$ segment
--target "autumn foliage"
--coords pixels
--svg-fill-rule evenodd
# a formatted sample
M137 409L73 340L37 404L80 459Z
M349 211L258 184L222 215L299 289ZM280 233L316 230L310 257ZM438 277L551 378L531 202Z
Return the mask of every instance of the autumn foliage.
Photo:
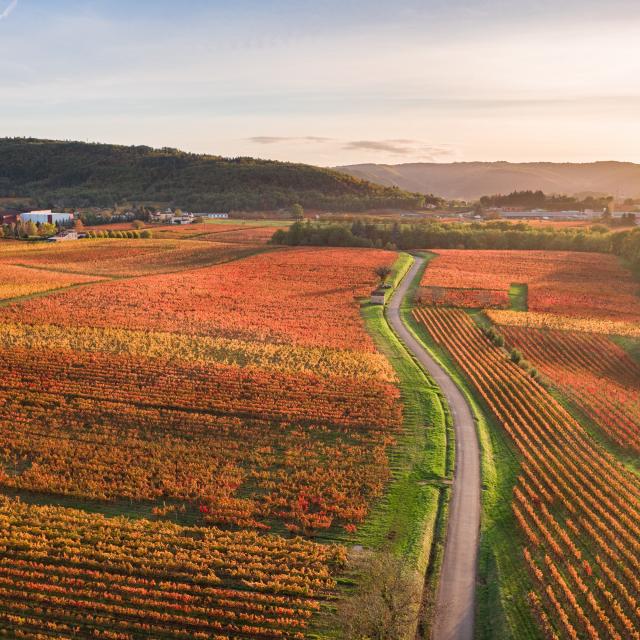
M90 240L60 245L20 246L10 242L0 248L0 274L5 273L7 297L23 297L0 311L0 489L25 501L0 497L0 628L16 638L85 637L126 640L146 638L300 640L308 636L322 600L333 597L345 549L296 537L353 535L391 478L389 452L402 428L402 406L392 367L375 348L360 315L360 300L375 284L374 267L392 264L395 253L372 250L270 250L255 255L255 245L205 240ZM8 291L12 273L16 284L24 271L38 286ZM81 285L49 296L30 298L28 294L73 285ZM60 502L77 506L74 510L54 506ZM130 518L112 517L123 510Z
M0 318L27 323L61 323L65 325L154 330L290 344L374 351L373 343L364 328L355 299L367 295L375 282L372 270L381 264L392 264L395 253L378 250L338 249L293 249L258 255L212 267L100 284L35 301L29 301L2 309Z
M422 285L459 289L478 289L507 292L511 284L528 284L528 310L534 312L558 314L570 317L635 322L640 322L640 299L637 294L640 287L615 256L603 254L544 251L448 250L437 250L438 257L431 262L423 277Z
M53 272L0 263L0 300L5 300L42 293L53 290L62 289L78 284L84 284L99 281L100 277L76 274Z
M456 307L490 309L504 309L509 307L510 302L508 292L502 290L482 289L448 288L436 286L422 286L416 291L414 302L419 305L429 305L445 307Z
M97 280L86 276L127 277L166 273L212 265L243 257L260 249L256 243L244 246L217 241L209 242L166 240L152 240L84 239L76 242L38 243L27 245L20 243L8 243L0 246L0 274L4 274L16 265L32 267L31 278L39 277L46 281L54 277L70 279L72 283Z
M582 426L537 382L522 368L510 360L506 351L494 345L463 311L425 308L414 311L416 319L424 325L436 343L447 350L512 440L520 456L522 471L515 488L512 509L525 543L524 558L535 586L529 598L531 608L546 636L552 638L638 638L640 630L640 483L637 477L597 444Z
M545 331L512 327L503 327L502 332L509 344L519 349L544 375L589 416L600 429L617 444L640 455L640 368L627 354L624 350L605 336L563 331Z
M251 531L227 532L214 528L180 526L166 522L110 518L73 509L33 506L0 496L0 627L16 638L57 637L94 637L122 640L143 638L207 639L255 638L299 640L305 637L313 615L320 609L320 599L335 587L335 575L346 559L340 547L315 544L298 538L286 539L279 536L263 536Z

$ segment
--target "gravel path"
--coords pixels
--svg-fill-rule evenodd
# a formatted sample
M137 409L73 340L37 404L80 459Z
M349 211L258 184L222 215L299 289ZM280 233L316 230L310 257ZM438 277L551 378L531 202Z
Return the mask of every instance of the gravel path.
M401 321L400 307L410 285L425 260L416 257L411 268L400 284L387 306L387 319L397 335L439 386L447 400L452 416L456 439L455 454L455 467L444 555L440 578L435 617L432 636L433 640L472 640L474 631L475 595L481 507L480 449L473 415L465 397L450 376L433 358Z

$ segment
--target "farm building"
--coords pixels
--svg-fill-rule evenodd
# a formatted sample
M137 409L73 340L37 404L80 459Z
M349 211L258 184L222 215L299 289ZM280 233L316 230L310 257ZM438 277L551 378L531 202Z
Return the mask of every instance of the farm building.
M49 242L56 242L72 240L77 240L82 236L75 231L69 230L68 231L64 231L56 235L49 238L48 239Z
M41 210L37 211L32 211L19 214L19 218L21 222L27 222L31 221L37 224L44 224L48 223L52 224L61 225L69 224L73 222L74 216L72 213L55 213L50 210Z
M380 288L375 290L371 293L370 300L372 304L381 305L385 305L385 295L386 293L385 289Z
M193 223L195 220L194 214L188 213L171 217L171 223L174 224L184 225Z
M17 223L18 219L18 212L11 211L7 210L0 210L0 224L10 224Z
M206 214L193 214L199 217L206 217L210 219L228 219L230 214L226 213L208 213Z
M150 222L155 223L170 223L174 216L172 211L164 212L158 211L150 214Z

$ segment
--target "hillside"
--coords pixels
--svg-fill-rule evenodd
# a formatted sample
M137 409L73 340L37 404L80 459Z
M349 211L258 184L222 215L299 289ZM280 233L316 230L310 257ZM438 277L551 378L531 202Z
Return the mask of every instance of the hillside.
M640 197L640 164L613 162L599 162L582 164L541 162L527 163L487 162L441 163L416 163L393 165L364 164L339 167L338 170L355 177L376 182L380 184L423 193L436 193L448 199L476 199L485 194L508 193L518 190L541 190L548 194L561 193L570 195L590 193L610 195L621 197Z
M220 209L274 209L298 202L307 207L325 209L361 210L382 207L420 207L422 198L393 188L379 186L330 170L307 165L242 158L225 158L217 156L191 154L173 149L154 149L143 146L123 146L17 138L0 138L0 198L31 198L40 205L75 206L110 206L117 202L139 202L161 203L195 210Z

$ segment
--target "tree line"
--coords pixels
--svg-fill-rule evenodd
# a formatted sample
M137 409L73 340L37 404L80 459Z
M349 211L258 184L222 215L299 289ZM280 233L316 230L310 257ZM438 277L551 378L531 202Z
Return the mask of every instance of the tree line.
M529 190L515 191L508 194L498 194L482 196L479 203L482 208L499 207L521 207L529 209L562 210L581 210L590 209L596 211L602 211L608 207L613 200L613 196L588 196L582 199L565 195L549 195L540 190L535 191Z
M488 249L549 250L612 253L624 258L636 272L640 275L640 228L612 233L602 225L579 229L546 227L534 228L523 223L513 224L503 221L487 223L441 223L429 221L411 224L370 222L356 220L351 223L327 223L297 222L287 229L278 230L271 239L272 244L382 248L406 250L433 249Z

